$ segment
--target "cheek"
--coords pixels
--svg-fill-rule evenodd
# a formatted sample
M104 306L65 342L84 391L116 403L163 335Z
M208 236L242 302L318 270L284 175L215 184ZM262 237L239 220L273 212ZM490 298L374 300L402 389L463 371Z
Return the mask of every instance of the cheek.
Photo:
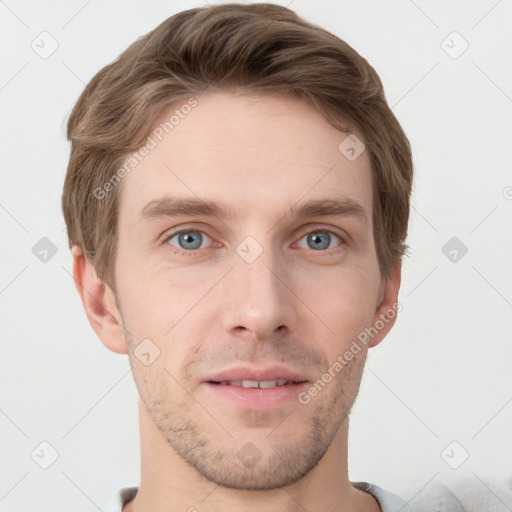
M297 282L298 294L310 308L313 313L321 319L330 330L333 337L337 339L347 339L355 335L363 328L371 323L375 309L377 289L374 273L363 267L346 267L340 266L326 269L319 269L315 272L303 272Z
M150 266L141 264L141 261L125 261L119 267L117 274L119 284L118 288L119 294L122 299L123 312L134 330L140 335L148 337L154 336L161 339L186 312L191 292L183 285L177 272L169 272L165 275L156 271Z
M200 321L206 318L219 318L215 311L210 315L209 311L215 310L216 306L205 295L218 278L218 272L213 270L198 272L191 269L186 272L182 269L162 268L162 264L150 265L141 258L134 257L126 258L117 267L118 289L125 329L129 332L132 366L138 369L138 381L153 397L158 387L177 385L172 376L181 381L183 363L200 349L200 344L212 326ZM159 353L158 359L146 368L142 368L136 356L138 344L147 339L155 344Z

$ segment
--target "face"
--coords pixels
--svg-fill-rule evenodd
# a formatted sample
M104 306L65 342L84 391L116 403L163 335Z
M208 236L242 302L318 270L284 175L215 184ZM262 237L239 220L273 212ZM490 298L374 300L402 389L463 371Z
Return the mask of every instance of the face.
M335 440L356 397L367 351L365 344L339 372L332 369L359 334L372 325L390 295L387 283L381 280L372 232L372 194L370 161L366 152L351 162L337 148L346 137L301 100L274 96L250 96L216 92L196 97L195 107L179 110L182 114L166 136L153 137L155 145L122 183L119 208L118 243L115 265L116 298L125 333L134 377L147 413L173 450L207 479L226 487L252 489L278 488L298 480L315 467ZM331 368L331 380L322 386L316 382ZM166 121L178 106L174 105L161 118Z

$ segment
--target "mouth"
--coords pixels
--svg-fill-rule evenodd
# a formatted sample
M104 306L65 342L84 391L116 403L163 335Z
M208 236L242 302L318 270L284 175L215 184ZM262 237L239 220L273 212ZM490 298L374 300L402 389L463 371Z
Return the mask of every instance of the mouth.
M290 381L283 379L276 379L274 380L235 380L229 381L227 380L218 382L210 381L210 383L219 385L224 386L231 386L256 389L254 388L262 389L266 389L289 385L301 383L300 382Z
M209 377L203 381L210 393L214 395L216 401L247 409L267 409L282 406L289 401L297 401L298 394L309 384L309 380L304 376L290 370L282 368L276 368L264 370L258 370L247 368L238 368L225 371Z

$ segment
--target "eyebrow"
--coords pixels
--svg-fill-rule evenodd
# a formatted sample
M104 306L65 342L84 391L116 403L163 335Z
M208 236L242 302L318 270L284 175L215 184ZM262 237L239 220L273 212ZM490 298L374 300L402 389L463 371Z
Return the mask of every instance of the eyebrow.
M238 213L231 206L213 201L196 198L165 197L161 199L151 201L142 209L139 215L140 220L148 220L163 217L190 216L200 216L217 217L221 219L235 219ZM299 219L319 216L352 217L366 225L368 224L368 217L365 210L359 203L348 197L339 198L312 200L293 205L290 209L291 215Z

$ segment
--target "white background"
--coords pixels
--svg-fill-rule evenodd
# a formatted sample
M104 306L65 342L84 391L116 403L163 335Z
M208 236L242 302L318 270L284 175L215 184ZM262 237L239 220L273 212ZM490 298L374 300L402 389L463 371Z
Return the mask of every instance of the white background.
M441 482L455 490L460 484L489 496L489 510L511 510L502 503L512 475L512 397L511 374L512 350L512 171L511 160L512 68L511 1L317 1L293 0L288 7L346 40L373 65L382 78L389 103L411 141L416 167L408 243L412 252L404 263L400 300L404 307L392 332L381 345L372 350L351 421L349 478L374 483L396 492L413 505ZM0 103L1 115L0 150L1 168L0 217L2 234L0 276L0 511L96 511L118 487L139 483L139 449L136 390L126 357L109 352L96 337L86 319L70 274L72 265L59 203L69 151L64 125L75 101L91 77L137 38L177 11L205 4L198 1L1 1L0 6ZM40 468L30 455L45 440L58 452L58 460L47 469ZM45 30L58 42L58 50L43 60L30 45ZM32 247L44 236L57 246L57 253L44 264L32 253ZM455 236L469 249L454 263L441 250ZM469 458L457 469L452 469L440 454L453 441L446 457L453 466L468 452ZM455 31L470 44L459 58L451 58L464 44Z

